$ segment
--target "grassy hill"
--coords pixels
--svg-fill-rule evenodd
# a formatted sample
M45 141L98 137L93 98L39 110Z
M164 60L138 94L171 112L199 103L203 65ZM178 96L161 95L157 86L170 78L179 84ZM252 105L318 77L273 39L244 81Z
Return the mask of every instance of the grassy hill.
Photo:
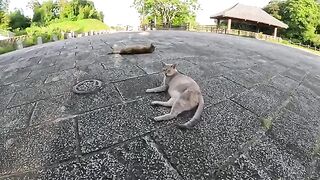
M64 38L61 34L61 32L69 32L73 31L79 33L81 33L88 32L92 30L94 31L107 30L111 29L107 25L100 21L95 19L82 19L84 20L72 21L68 21L56 22L44 27L33 26L28 28L27 27L25 31L19 31L19 35L27 35L27 37L23 42L24 47L35 45L37 41L37 37L42 37L44 43L47 42L52 41L53 34L54 35L58 35L59 39L63 39ZM0 42L0 54L15 50L16 49L16 45L14 43L8 42ZM0 34L6 32L4 31L0 31Z
M47 28L51 29L58 28L64 31L74 31L79 33L84 32L88 32L91 30L99 31L100 30L106 30L110 29L107 25L100 21L95 19L82 19L84 20L72 21L67 21L56 23L50 24Z

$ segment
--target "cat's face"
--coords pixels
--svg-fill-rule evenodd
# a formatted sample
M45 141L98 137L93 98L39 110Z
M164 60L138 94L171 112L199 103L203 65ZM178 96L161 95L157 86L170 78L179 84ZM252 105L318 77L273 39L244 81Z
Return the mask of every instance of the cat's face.
M163 65L163 69L162 69L164 74L167 76L171 76L175 74L177 72L176 68L176 64L165 64Z

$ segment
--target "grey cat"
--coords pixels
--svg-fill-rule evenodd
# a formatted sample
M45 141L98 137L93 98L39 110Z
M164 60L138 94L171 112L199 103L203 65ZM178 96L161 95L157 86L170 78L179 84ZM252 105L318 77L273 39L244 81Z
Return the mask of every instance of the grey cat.
M167 89L171 98L166 102L158 101L154 101L150 104L155 105L160 105L168 107L172 107L170 113L160 116L154 118L154 120L159 121L168 120L172 119L176 117L181 113L192 109L198 106L196 111L194 115L191 120L183 124L176 125L181 129L191 129L195 125L201 114L203 110L204 104L204 100L200 88L196 82L191 78L178 72L176 68L176 64L167 64L163 63L163 69L164 77L163 84L159 87L154 88L145 90L148 92L153 92L153 93L166 91Z

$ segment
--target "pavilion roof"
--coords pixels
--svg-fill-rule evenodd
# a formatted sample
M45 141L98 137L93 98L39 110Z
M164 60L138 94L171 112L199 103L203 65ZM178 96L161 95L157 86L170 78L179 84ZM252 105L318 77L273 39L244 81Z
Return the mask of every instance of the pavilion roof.
M262 23L268 25L283 28L288 28L288 25L270 15L266 12L260 8L252 6L243 5L238 3L232 7L214 15L213 15L209 17L213 19L226 18L231 18L254 22L258 23Z

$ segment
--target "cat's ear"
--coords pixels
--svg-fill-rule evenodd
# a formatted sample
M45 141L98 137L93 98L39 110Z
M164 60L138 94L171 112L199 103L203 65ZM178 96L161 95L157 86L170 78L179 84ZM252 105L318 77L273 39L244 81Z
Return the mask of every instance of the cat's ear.
M171 67L174 69L176 69L177 64L173 64Z
M166 66L166 62L165 64L162 60L161 63L164 68Z

